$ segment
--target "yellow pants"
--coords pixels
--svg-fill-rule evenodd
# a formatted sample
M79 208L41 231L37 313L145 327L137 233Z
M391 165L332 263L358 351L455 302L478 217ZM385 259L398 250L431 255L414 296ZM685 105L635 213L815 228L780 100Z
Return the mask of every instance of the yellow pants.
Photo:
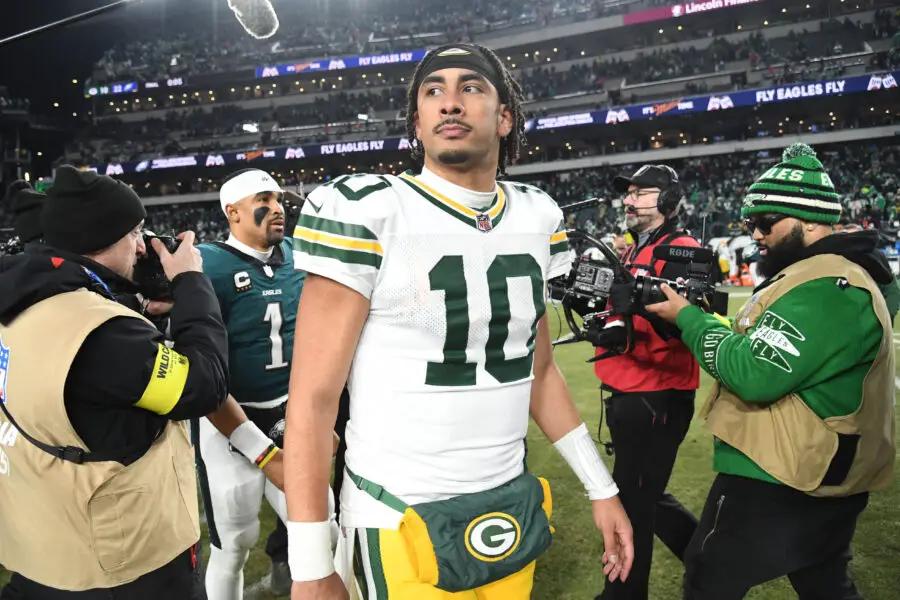
M427 584L420 583L416 580L414 566L398 530L378 529L357 529L357 536L360 551L357 556L362 566L367 600L530 600L535 568L535 561L522 570L497 581L474 590L453 593L444 591Z

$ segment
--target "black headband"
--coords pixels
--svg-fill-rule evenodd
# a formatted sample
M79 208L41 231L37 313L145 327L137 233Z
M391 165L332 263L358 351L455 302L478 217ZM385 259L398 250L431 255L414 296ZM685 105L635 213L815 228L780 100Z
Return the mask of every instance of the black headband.
M497 71L479 46L466 44L444 46L434 50L425 57L414 85L417 92L425 77L436 71L449 68L456 68L467 69L479 73L492 83L497 90L501 103L507 103L509 99L509 91L501 74Z

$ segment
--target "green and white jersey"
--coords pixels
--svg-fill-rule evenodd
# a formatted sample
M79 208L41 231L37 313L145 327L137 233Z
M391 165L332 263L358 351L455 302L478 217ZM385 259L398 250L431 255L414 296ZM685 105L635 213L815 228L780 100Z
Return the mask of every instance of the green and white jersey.
M492 194L479 194L453 185L426 170L420 175L347 175L316 189L306 200L295 233L295 263L297 268L341 282L369 299L370 309L351 368L348 384L351 400L347 462L351 469L411 503L441 499L491 489L522 473L529 409L536 324L545 311L546 281L570 271L570 260L562 213L554 200L535 187L503 181ZM350 485L343 499L342 518L353 527L382 527L396 525L396 515Z
M291 242L286 240L273 249L271 257L264 262L226 243L202 244L198 246L202 256L204 273L211 279L218 299L228 334L229 350L229 391L240 404L262 408L272 408L286 401L289 381L297 307L305 274L295 270Z

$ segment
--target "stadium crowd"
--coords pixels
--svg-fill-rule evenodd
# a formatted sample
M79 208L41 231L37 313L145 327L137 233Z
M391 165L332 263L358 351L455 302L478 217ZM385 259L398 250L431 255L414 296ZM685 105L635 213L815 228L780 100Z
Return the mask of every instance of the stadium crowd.
M402 133L405 77L398 75L348 73L331 82L325 78L309 84L289 81L234 87L218 100L228 102L206 110L198 107L216 100L213 92L163 96L159 103L133 102L114 109L130 111L184 105L196 107L192 111L168 111L163 118L153 117L137 122L124 122L115 118L99 119L67 150L87 163L121 162L184 152L182 140L203 140L200 152L224 151L247 148L246 138L228 139L245 133L244 123L259 123L260 146L270 145L274 139L283 145L328 140L342 135L364 131L380 136ZM793 28L786 37L770 39L758 30L738 43L716 36L706 47L639 52L634 60L586 60L558 70L555 66L526 66L519 74L528 102L570 94L589 93L607 89L607 80L623 78L630 83L661 80L719 72L734 61L764 72L763 77L774 85L832 78L842 75L848 64L856 64L860 59L833 59L863 49L864 40L896 35L899 17L884 9L869 23L832 19L822 22L817 33ZM246 109L234 103L243 100L327 91L330 85L337 92L333 95L316 97L312 103L252 109ZM895 47L869 57L870 68L888 68L900 63L900 34ZM709 89L703 80L686 83L688 93L735 91L750 86L746 77L733 77L729 89ZM598 109L635 102L639 99L618 89L610 89ZM565 61L574 50L563 45L557 58ZM529 118L546 116L546 109L529 112ZM721 25L707 32L708 36L724 33ZM390 86L373 92L365 89L378 84ZM285 137L283 129L304 128ZM673 39L689 35L683 31L671 34ZM653 40L646 39L641 42L651 47Z
M496 4L487 0L469 0L453 5L452 11L442 2L422 2L411 5L401 0L370 6L348 0L343 2L320 3L318 12L298 3L285 3L277 5L281 20L293 24L280 33L277 44L249 38L230 17L221 19L215 27L200 31L178 31L179 23L174 19L168 24L164 37L152 28L145 29L143 36L126 44L118 44L105 53L95 66L93 82L98 83L137 76L151 80L175 73L186 75L224 71L263 64L272 60L273 54L293 59L320 57L324 54L341 55L406 49L411 38L427 38L428 42L469 40L475 34L506 27L531 24L538 27L557 19L576 16L591 18L626 12L632 7L665 4L660 0L647 3L622 2L611 8L598 0L518 0Z
M740 227L740 206L748 185L776 160L776 156L763 152L758 154L723 155L668 162L682 174L685 196L679 209L682 221L689 228L699 231L706 219L707 237L724 235ZM879 228L896 228L895 221L900 220L900 146L880 147L856 144L820 149L820 154L840 194L845 217L853 223L869 223ZM617 166L560 172L539 178L530 177L522 179L547 191L562 207L591 198L605 199L599 205L569 214L569 224L592 233L604 234L623 229L624 216L612 183L614 177L629 167ZM227 224L217 201L148 206L147 227L161 234L193 229L200 240L223 239L227 232ZM311 178L295 174L278 174L282 184L292 188ZM196 181L190 192L218 190L218 181ZM391 172L387 164L374 171ZM5 227L9 224L8 217L4 215ZM409 168L409 162L398 167Z

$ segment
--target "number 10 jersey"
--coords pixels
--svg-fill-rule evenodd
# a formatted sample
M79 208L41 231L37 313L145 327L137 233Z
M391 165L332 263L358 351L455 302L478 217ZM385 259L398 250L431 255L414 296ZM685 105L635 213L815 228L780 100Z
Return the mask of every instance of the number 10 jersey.
M347 465L356 473L379 484L408 503L438 500L497 487L523 471L537 321L544 315L547 279L566 274L571 266L562 212L553 199L535 187L509 182L499 183L491 205L475 209L451 197L454 185L442 181L441 187L408 173L399 176L365 175L343 176L311 193L304 206L295 233L295 267L335 280L370 299L370 311L352 363L348 382L351 404L347 435ZM390 514L351 485L343 498L342 523L354 527L395 527L397 514Z

